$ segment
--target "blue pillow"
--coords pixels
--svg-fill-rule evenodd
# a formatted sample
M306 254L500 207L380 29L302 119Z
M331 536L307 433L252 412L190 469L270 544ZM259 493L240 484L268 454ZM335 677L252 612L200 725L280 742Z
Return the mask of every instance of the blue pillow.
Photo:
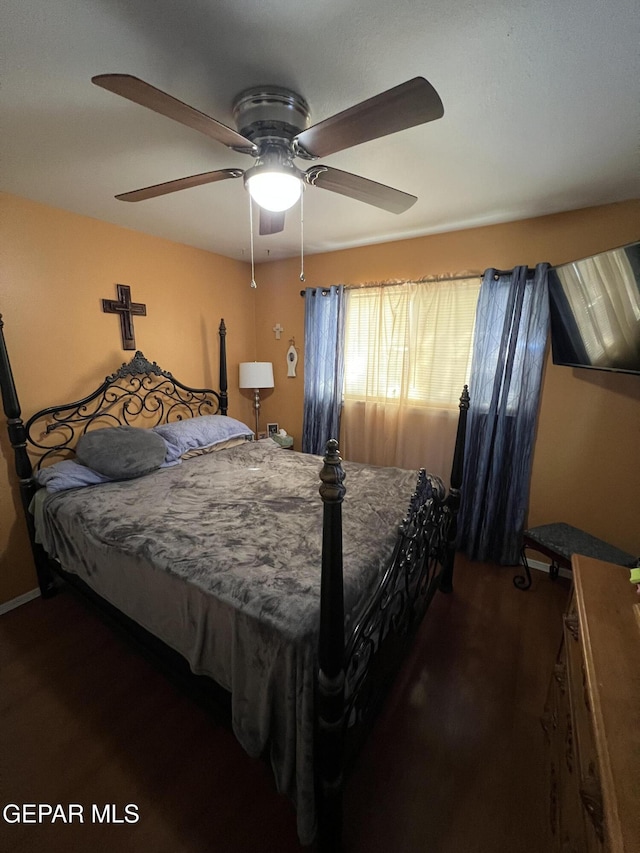
M152 431L157 433L165 440L167 447L165 464L174 462L181 458L185 453L198 449L208 448L231 439L240 438L249 439L253 437L253 431L243 423L231 417L218 415L206 415L155 426Z
M35 476L36 481L42 486L46 487L47 491L53 492L99 484L112 481L109 477L101 474L94 470L73 460L66 459L39 470Z

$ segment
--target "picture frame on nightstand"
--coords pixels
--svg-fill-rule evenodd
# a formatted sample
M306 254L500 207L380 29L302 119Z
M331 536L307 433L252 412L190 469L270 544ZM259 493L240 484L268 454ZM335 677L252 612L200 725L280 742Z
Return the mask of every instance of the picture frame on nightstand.
M269 437L270 437L278 433L279 429L279 425L276 423L268 423L267 426L267 433Z

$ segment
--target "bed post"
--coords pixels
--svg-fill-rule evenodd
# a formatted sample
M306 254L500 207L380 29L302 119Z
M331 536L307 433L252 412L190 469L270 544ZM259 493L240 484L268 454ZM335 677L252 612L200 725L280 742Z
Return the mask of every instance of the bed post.
M467 415L470 403L470 398L467 385L465 385L459 403L460 409L452 469L450 479L450 487L446 502L450 515L450 524L447 538L446 549L440 581L440 591L447 593L452 592L453 587L452 583L457 533L457 519L460 503L460 489L462 484L464 459Z
M226 327L223 319L221 319L219 327L219 389L220 405L219 410L221 415L227 415L228 401L228 396L227 392L228 388L226 352Z
M340 851L342 823L343 724L345 679L344 662L344 618L341 505L346 491L343 481L345 477L337 441L332 439L327 442L323 468L320 473L322 484L319 489L323 504L323 528L320 625L318 656L317 712L316 781L318 812L318 847L321 853Z
M4 411L8 421L7 427L10 442L14 452L15 469L19 480L19 488L40 588L43 597L50 597L54 591L54 581L48 566L48 560L42 548L35 543L35 531L29 506L35 490L32 467L26 448L27 438L9 358L4 335L4 324L0 313L0 389L2 396Z

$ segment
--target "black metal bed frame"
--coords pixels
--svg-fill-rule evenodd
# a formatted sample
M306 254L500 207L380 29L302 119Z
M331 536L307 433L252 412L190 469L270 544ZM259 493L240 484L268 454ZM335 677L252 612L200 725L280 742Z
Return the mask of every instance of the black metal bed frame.
M316 728L315 770L318 813L318 848L323 851L339 851L342 829L342 795L344 768L351 762L414 634L436 590L451 592L469 394L466 385L461 396L455 449L448 495L424 470L418 471L417 485L400 528L393 556L364 612L346 638L343 593L342 532L341 516L345 477L337 441L329 440L320 475L320 495L323 502L323 529L320 616L315 710ZM23 423L0 316L0 387L30 541L42 597L54 595L59 577L97 602L112 620L113 616L158 656L158 649L173 651L102 600L81 581L60 568L36 541L29 505L38 487L34 475L44 461L73 456L75 441L90 427L137 423L148 426L202 414L227 413L226 329L223 319L219 325L220 391L189 388L137 351L133 359L106 378L94 392L74 403L42 409ZM175 673L175 652L166 657Z

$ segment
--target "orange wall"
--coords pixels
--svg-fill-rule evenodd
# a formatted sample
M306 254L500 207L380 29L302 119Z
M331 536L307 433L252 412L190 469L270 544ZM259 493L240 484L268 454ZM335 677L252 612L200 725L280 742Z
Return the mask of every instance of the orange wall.
M228 330L230 414L251 424L251 400L237 391L238 361L255 359L255 294L248 285L246 264L8 195L0 195L3 227L2 276L0 283L0 311L24 419L41 407L82 397L134 353L122 351L118 317L101 312L101 297L116 298L116 283L131 285L133 301L146 303L148 316L135 318L136 347L188 385L218 388L218 323L223 316ZM13 455L4 426L0 430L0 603L34 588L36 583L13 465Z
M137 347L188 384L217 386L217 324L223 315L228 329L230 414L252 425L251 394L237 391L237 362L255 359L273 361L276 388L262 395L261 427L274 420L293 434L300 450L303 389L303 299L298 295L301 287L425 276L549 261L557 264L639 239L640 200L528 220L306 257L306 283L300 283L298 259L259 265L256 272L257 291L247 287L247 264L0 193L3 225L3 272L0 284L0 312L4 315L5 333L24 417L45 405L78 398L131 354L121 351L117 317L101 312L101 297L115 297L115 283L130 284L133 300L147 304L147 316L135 320ZM640 535L636 508L640 485L640 377L572 370L547 363L534 461L529 524L564 519L635 553L640 553ZM17 489L12 452L4 428L0 429L0 604L36 586ZM299 350L298 377L287 378L285 354L292 336ZM278 321L286 328L279 342L271 329Z
M490 266L507 269L519 264L533 265L543 261L559 264L636 240L640 237L640 200L509 223L305 257L306 283L299 282L300 259L264 264L257 269L256 339L259 358L273 361L276 388L263 402L260 423L277 422L294 436L299 450L302 427L304 301L298 294L302 287L403 278L408 279L437 274L481 271ZM634 553L640 554L640 527L637 508L640 491L640 377L556 367L547 360L533 467L529 525L565 520ZM299 349L298 378L286 377L286 351L293 336ZM272 328L279 321L285 330L280 341L276 340Z

